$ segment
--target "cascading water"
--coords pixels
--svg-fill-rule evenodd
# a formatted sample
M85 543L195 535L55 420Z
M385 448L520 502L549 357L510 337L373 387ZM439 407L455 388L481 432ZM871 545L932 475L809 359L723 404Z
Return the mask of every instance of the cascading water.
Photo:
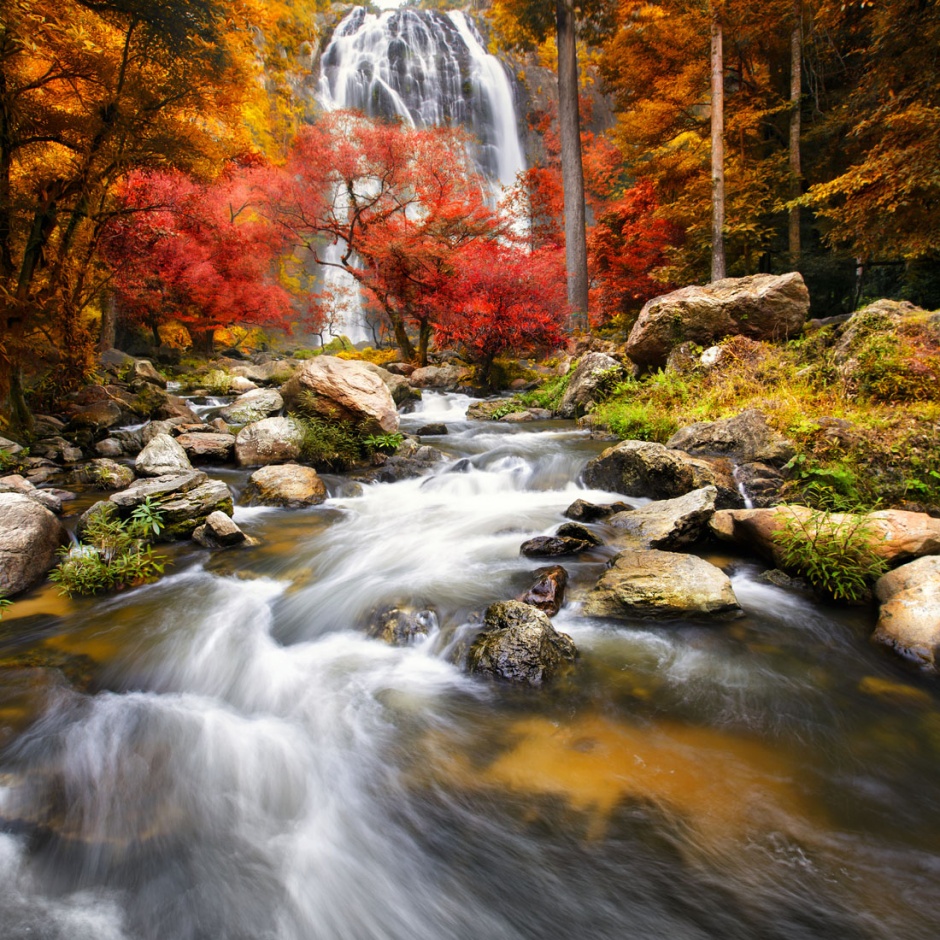
M470 156L496 200L502 188L511 186L525 166L511 79L497 58L487 53L475 28L463 12L442 13L409 9L390 11L375 15L358 6L337 27L322 56L318 97L325 110L354 109L377 119L399 119L415 127L454 126L464 127L472 137ZM340 268L325 267L325 285L335 293L353 299L344 318L344 331L356 342L369 339L356 283ZM326 247L327 260L335 261L344 247L336 245Z

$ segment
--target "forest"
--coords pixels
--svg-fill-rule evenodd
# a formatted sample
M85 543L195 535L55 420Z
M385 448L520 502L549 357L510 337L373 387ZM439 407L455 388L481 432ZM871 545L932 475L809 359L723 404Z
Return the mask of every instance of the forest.
M349 299L318 274L334 265L359 284L381 339L423 365L431 348L456 348L487 377L494 356L557 348L572 325L623 334L647 300L678 286L727 276L800 270L809 288L815 317L847 312L876 297L906 298L930 310L940 304L940 8L930 0L781 0L758 4L741 0L565 0L555 6L535 0L497 0L478 11L492 48L511 63L524 89L530 73L557 71L559 93L532 104L523 117L538 142L514 188L498 202L482 189L460 129L371 121L353 114L324 114L301 79L302 61L313 62L338 21L326 3L303 0L189 0L168 4L145 0L7 0L0 29L0 393L12 427L91 379L96 351L114 346L115 330L143 329L158 346L174 329L202 350L220 327L258 327L330 338ZM611 113L602 129L591 118L599 99Z

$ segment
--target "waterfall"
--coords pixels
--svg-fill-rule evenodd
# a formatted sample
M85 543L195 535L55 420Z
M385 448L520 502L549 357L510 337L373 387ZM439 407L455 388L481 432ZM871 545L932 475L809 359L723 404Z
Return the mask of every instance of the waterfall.
M497 58L487 53L472 22L461 12L442 13L409 9L386 11L377 15L358 6L338 26L322 57L317 98L325 110L357 109L374 118L399 119L413 127L462 126L474 137L469 154L493 193L494 202L503 187L511 186L525 166L510 77ZM361 303L353 302L342 327L354 343L368 338ZM350 277L338 268L327 268L325 286L349 297L359 297L358 288Z

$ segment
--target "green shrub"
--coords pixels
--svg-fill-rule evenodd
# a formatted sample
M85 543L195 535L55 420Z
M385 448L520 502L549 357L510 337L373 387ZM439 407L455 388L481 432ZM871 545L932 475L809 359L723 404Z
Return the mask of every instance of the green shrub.
M533 406L555 411L557 410L570 382L570 371L568 374L548 379L541 387L519 395L517 399L527 406Z
M639 440L664 443L678 430L678 424L671 414L645 402L629 401L610 403L605 409L602 405L603 423L613 433L623 440Z
M153 581L163 573L166 561L164 556L155 555L148 541L159 534L163 527L161 514L148 498L134 510L130 519L125 521L118 518L116 508L108 504L89 519L81 543L60 549L62 560L50 574L50 580L59 585L60 593L90 595Z
M0 473L19 472L27 466L27 459L29 455L29 448L24 448L16 453L12 453L8 450L4 449L0 449Z
M789 471L802 501L814 509L844 512L856 508L864 501L858 489L856 474L846 465L837 465L828 467L812 464L804 453L798 453L783 468Z
M362 444L369 450L374 452L393 453L400 447L404 440L404 435L400 433L397 432L393 433L389 433L369 435L362 440Z
M873 582L887 569L887 562L876 553L871 545L872 532L869 518L864 515L835 515L828 510L813 510L806 518L791 512L784 526L774 537L781 550L781 566L803 577L817 590L828 597L853 603L868 600Z
M303 428L303 438L301 446L301 460L319 470L339 472L346 470L358 463L366 456L363 442L352 426L347 423L329 421L322 418L295 414L294 417Z
M222 396L227 395L231 392L233 377L228 373L219 369L208 372L199 382L200 387L205 389L211 395Z

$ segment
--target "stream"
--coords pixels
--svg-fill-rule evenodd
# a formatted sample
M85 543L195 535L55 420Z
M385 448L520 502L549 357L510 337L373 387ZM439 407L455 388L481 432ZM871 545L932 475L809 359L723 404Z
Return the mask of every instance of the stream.
M235 520L259 545L211 554L186 543L168 547L168 574L158 583L104 598L67 600L49 584L14 604L0 625L3 655L37 656L33 668L0 668L0 922L4 940L518 940L533 938L926 940L935 937L940 885L940 699L934 686L868 643L873 611L830 607L758 580L760 564L727 553L704 556L730 573L745 615L722 623L604 621L580 616L580 601L605 568L610 549L562 560L570 575L567 603L553 623L573 638L581 654L572 673L544 690L518 689L468 676L459 665L487 604L525 592L539 563L518 554L523 540L555 531L575 498L606 503L623 497L578 486L579 471L605 445L562 421L518 425L465 421L466 397L427 393L419 411L402 417L404 431L442 420L449 434L425 439L447 455L428 477L351 489L343 479L326 475L331 499L306 511L237 506ZM413 645L394 648L366 635L373 612L392 605L434 610L430 634ZM212 471L240 493L248 471ZM61 659L63 670L43 668L43 657Z

